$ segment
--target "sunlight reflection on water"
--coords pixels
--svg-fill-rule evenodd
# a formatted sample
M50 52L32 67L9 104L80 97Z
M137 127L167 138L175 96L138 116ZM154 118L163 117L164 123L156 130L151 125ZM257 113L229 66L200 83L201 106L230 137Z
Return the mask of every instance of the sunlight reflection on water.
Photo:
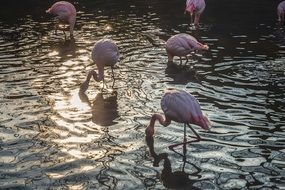
M162 189L175 184L171 184L170 177L187 174L186 184L193 188L215 189L224 188L252 189L285 187L284 159L285 155L284 148L284 80L284 31L275 25L275 4L264 0L249 2L247 9L236 9L229 14L233 7L244 7L237 0L229 4L222 0L215 2L209 0L200 28L189 28L188 19L183 13L184 2L172 1L164 3L126 0L124 4L113 1L88 1L76 2L75 6L79 10L75 32L75 40L65 39L63 33L54 34L54 20L44 12L51 2L33 2L35 9L31 13L29 0L23 4L18 2L22 9L12 14L4 10L14 9L14 5L0 8L0 106L0 166L0 188L20 188L127 189L143 189L147 188ZM187 90L199 100L203 111L210 119L213 126L209 133L195 127L205 140L187 147L187 162L183 161L181 156L167 149L168 145L182 141L182 125L174 122L167 128L157 126L153 145L157 155L167 153L167 158L162 159L158 167L153 166L154 158L146 144L144 131L152 114L156 112L161 113L160 100L166 88L177 88ZM105 91L101 92L102 83L92 81L86 94L79 93L79 87L89 70L97 68L91 59L91 52L94 42L104 37L111 38L119 45L120 59L114 70L116 81L112 90L111 69L105 68ZM166 40L172 35L184 32L191 34L211 47L208 52L197 52L185 66L167 67L167 57L164 46ZM226 7L223 14L217 11L221 3ZM258 7L258 12L252 13L249 8ZM247 12L239 15L237 10ZM231 16L231 22L224 14ZM175 59L175 63L179 64L179 59Z

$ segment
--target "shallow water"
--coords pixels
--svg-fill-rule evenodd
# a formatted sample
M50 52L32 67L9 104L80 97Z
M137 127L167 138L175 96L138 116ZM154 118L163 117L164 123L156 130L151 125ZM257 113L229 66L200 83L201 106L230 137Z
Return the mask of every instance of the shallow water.
M140 0L126 1L95 1L83 0L75 3L78 13L75 31L75 40L65 39L63 33L54 34L54 19L44 11L51 5L52 1L17 1L13 0L0 7L0 133L0 187L35 189L60 188L81 189L156 189L175 188L182 184L182 188L188 189L192 187L204 189L272 189L285 188L285 132L285 103L284 99L285 83L285 32L277 23L275 11L278 1L271 2L264 0L241 1L232 0L230 4L225 0L208 0L206 10L201 19L201 29L195 29L188 26L189 18L183 14L184 1L146 1ZM144 130L154 112L162 113L160 106L160 100L166 88L174 88L183 89L193 94L200 102L203 112L207 114L213 126L209 133L195 127L204 140L188 146L185 159L167 148L171 144L182 142L183 125L174 122L167 128L160 127L157 123L154 139L145 140ZM116 82L112 91L111 69L106 69L106 79L108 92L100 92L101 83L93 82L86 94L78 93L80 85L89 70L95 67L90 58L90 52L95 41L104 37L112 38L118 45L120 52L120 60L115 69ZM164 47L165 41L172 35L183 32L191 34L211 47L208 52L197 52L188 65L172 68L166 67L167 57ZM158 154L163 155L159 164L154 162ZM178 179L180 184L172 183Z

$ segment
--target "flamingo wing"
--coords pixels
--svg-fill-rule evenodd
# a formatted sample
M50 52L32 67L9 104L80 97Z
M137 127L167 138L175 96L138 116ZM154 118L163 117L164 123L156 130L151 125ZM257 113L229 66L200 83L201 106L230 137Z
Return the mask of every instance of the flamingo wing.
M68 19L72 16L76 16L76 10L74 6L70 3L65 1L59 1L52 5L53 6L46 11L49 13L54 14L60 17L58 18L62 20L68 21Z
M193 37L187 34L178 34L173 36L167 41L166 46L167 51L168 51L172 54L178 56L185 56L189 54L193 51L194 51L196 47L198 44L197 40Z
M198 100L195 97L188 93L184 91L180 90L170 90L165 93L165 94L161 101L161 105L162 109L167 117L168 117L172 120L182 123L192 123L198 125L207 130L209 129L209 125L208 120L202 113Z
M98 62L105 64L103 65L111 66L115 65L118 60L119 56L119 53L118 48L115 42L109 39L102 39L96 42L92 51L92 58L95 63L99 63Z

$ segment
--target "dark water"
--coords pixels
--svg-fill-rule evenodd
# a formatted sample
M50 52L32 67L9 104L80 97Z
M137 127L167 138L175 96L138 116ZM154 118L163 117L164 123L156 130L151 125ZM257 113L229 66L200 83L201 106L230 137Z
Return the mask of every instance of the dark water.
M54 22L50 15L46 15L45 10L54 2L31 0L19 1L11 0L1 4L0 11L0 137L0 188L47 189L161 189L169 188L204 189L285 189L285 102L284 98L285 86L285 31L278 26L275 9L279 1L257 0L207 0L207 8L201 18L201 27L198 31L188 26L189 18L183 14L184 1L135 0L131 1L102 0L98 1L86 0L75 2L78 14L75 30L75 42L69 39L65 41L62 33L55 35L53 30ZM160 101L165 89L172 87L186 90L194 95L200 102L203 111L212 122L213 128L209 133L194 127L205 140L187 147L187 152L184 157L169 150L168 145L182 141L183 125L173 122L167 129L157 125L154 139L145 140L144 130L153 112L161 112ZM93 82L86 95L78 93L80 83L84 80L88 71L94 67L90 57L90 52L95 41L104 37L112 38L117 42L121 54L119 63L115 70L116 81L114 91L111 90L111 71L106 68L106 79L109 92L100 93L101 83ZM163 45L170 36L182 32L191 34L211 47L208 52L199 52L190 62L194 67L189 65L175 68L166 68L167 56Z

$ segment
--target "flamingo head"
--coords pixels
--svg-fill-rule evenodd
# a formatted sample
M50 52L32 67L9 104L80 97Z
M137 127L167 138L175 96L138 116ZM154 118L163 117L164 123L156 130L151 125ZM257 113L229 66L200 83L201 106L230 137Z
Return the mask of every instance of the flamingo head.
M205 44L200 43L198 42L199 49L204 50L209 50L209 46Z
M209 131L210 131L211 125L211 123L208 118L204 115L197 121L197 124L203 128L204 130Z
M208 118L204 115L198 115L200 116L196 116L192 118L192 123L197 125L204 129L204 130L209 131L211 127L211 124Z

